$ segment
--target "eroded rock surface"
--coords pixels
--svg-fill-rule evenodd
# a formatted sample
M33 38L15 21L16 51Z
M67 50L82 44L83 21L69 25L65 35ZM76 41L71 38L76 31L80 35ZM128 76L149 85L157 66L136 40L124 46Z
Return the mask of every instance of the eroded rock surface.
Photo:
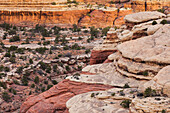
M140 13L129 14L131 15L126 15L124 19L126 20L124 21L136 23L145 22L149 20L156 19L158 19L162 17L166 17L166 15L162 13L158 12L138 12Z
M30 96L22 105L20 111L22 113L29 112L40 113L52 113L56 111L59 112L68 112L65 105L66 101L75 95L91 91L98 90L104 90L109 89L113 86L109 86L97 84L88 84L77 82L72 81L68 80L64 80L47 91L36 96Z

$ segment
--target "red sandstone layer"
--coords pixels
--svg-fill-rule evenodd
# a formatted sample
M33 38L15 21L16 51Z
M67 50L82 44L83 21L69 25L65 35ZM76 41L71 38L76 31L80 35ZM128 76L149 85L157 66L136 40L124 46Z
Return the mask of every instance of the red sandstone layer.
M85 93L90 91L94 91L105 90L112 88L112 86L96 84L91 84L76 82L65 79L61 82L54 86L50 89L47 91L36 96L32 96L28 97L24 103L22 105L20 111L22 113L26 113L24 112L31 113L53 113L57 111L57 113L68 113L68 111L66 108L66 104L67 100L68 100L72 97L78 94Z

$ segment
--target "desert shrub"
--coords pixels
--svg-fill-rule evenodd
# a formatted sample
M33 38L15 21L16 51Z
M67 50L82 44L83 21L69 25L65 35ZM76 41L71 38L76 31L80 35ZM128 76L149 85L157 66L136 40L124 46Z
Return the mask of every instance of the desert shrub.
M124 108L129 108L129 106L131 102L130 100L124 100L119 104Z
M167 24L167 20L163 19L160 23L160 24L164 24L162 25Z
M20 41L20 40L19 36L13 36L12 39L11 37L9 41L12 42Z
M93 36L97 38L99 33L99 32L94 26L90 28L90 33L92 38Z
M34 81L37 85L39 82L39 77L37 75L34 79Z
M115 93L111 93L111 96L115 96Z
M7 86L5 82L0 82L0 87L3 87L5 90L7 87Z
M106 36L108 31L109 31L110 27L106 27L102 29L102 33L105 37Z
M10 46L9 51L14 51L18 49L18 47L16 46Z
M49 50L45 47L39 47L41 48L36 48L36 51L41 54L44 54L46 50Z
M35 84L31 84L31 88L34 88L35 86Z
M45 79L44 84L48 84L48 81L46 80Z
M2 95L3 100L7 102L8 102L12 99L11 98L7 92L3 92Z
M158 23L154 20L152 23L152 25L156 25Z
M56 5L56 2L52 2L51 5Z
M15 96L17 94L16 90L12 88L10 88L9 91L10 92L14 94Z
M54 86L52 85L48 85L47 87L47 91L48 90L52 87Z
M33 64L33 61L30 57L29 62L31 64Z
M23 67L21 66L22 67L18 67L16 71L16 73L21 74L23 71Z
M10 52L6 52L8 53L5 53L4 57L10 57L11 56Z
M67 66L64 68L68 71L70 71L70 67L68 66Z
M92 92L91 97L95 97L95 93L93 93Z
M0 65L0 72L3 71L4 67L3 65Z
M162 113L166 113L166 110L163 109L161 112Z
M55 85L59 83L55 80L52 80L52 83Z
M46 69L47 74L48 73L51 73L51 66L48 66Z
M20 85L20 83L15 79L13 80L14 84Z
M22 84L22 85L27 86L28 86L28 77L24 75L21 80Z
M144 71L143 74L144 76L148 76L148 74L149 76L148 71Z
M164 13L165 10L163 9L159 9L156 11L163 13Z
M127 82L123 87L124 88L130 88L130 87Z
M9 72L10 70L10 68L9 67L5 67L4 70L5 72Z
M90 49L86 49L85 52L86 54L90 53Z
M12 63L16 63L15 59L16 58L12 57L8 60Z
M156 90L154 90L150 87L149 87L145 89L144 93L144 97L150 97L158 95L156 94Z

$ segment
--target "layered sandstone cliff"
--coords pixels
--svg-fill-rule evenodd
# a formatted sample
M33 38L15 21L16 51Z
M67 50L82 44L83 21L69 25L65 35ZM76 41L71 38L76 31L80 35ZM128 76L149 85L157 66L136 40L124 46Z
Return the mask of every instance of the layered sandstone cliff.
M32 96L26 100L21 107L21 112L33 112L37 113L42 112L57 112L62 111L73 113L87 112L88 113L108 113L112 112L117 113L121 112L126 113L155 113L165 111L170 113L169 104L169 85L170 81L169 80L170 74L169 70L170 60L170 28L169 24L159 24L164 20L170 21L170 19L167 15L157 12L141 12L143 13L132 14L125 17L126 24L118 29L112 28L110 30L107 37L102 45L95 48L101 50L112 50L111 55L105 56L111 63L106 63L100 64L90 65L82 69L83 73L79 76L70 76L66 78L70 80L65 80L47 91L37 96ZM123 108L120 104L125 100L129 102L129 108ZM152 25L153 21L157 21L157 25ZM147 13L151 17L144 17ZM104 52L100 54L102 56L108 52ZM130 23L131 27L128 27ZM59 98L62 101L58 101ZM62 105L58 104L62 102ZM148 90L150 91L148 94Z

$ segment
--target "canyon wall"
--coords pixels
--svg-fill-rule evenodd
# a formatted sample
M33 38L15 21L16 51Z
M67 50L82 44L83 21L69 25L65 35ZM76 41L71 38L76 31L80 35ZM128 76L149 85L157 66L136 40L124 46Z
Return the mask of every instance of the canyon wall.
M77 24L79 19L80 18L84 15L85 15L91 10L85 9L87 10L78 10L62 11L0 11L0 20L4 22L16 24L18 23L22 24L31 23L48 24L58 24L56 23L65 24Z
M88 27L92 26L99 27L104 27L116 25L117 26L124 24L124 22L123 17L128 14L135 12L143 11L147 10L147 11L160 9L166 6L170 7L170 1L168 0L161 1L153 0L149 1L139 0L135 0L131 1L127 0L120 0L120 2L116 0L112 0L114 1L112 2L116 4L111 4L107 3L105 7L99 8L99 6L95 6L94 4L92 8L89 8L85 5L81 5L81 3L75 7L75 4L71 4L74 6L68 7L68 4L63 4L68 1L66 0L17 0L11 1L13 0L0 0L0 22L7 22L7 23L24 25L26 24L30 25L41 24L64 24L68 26L68 25L77 24L81 26L85 26ZM79 2L84 2L93 3L97 1L89 0L76 0ZM110 2L110 0L100 0L101 4L103 4L106 2ZM57 5L52 5L51 3L56 1ZM125 8L120 8L120 7L124 7ZM58 4L58 3L62 3L62 4Z

